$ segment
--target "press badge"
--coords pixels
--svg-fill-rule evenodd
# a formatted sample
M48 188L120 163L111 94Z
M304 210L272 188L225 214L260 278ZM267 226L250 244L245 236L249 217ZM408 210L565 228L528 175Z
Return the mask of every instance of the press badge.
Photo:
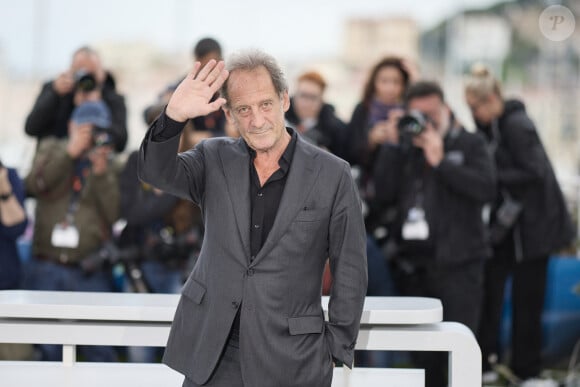
M69 248L74 248L78 247L79 241L79 234L78 230L74 225L66 223L57 223L52 232L51 238L51 242L54 247Z
M409 210L407 218L402 228L402 238L405 240L424 240L428 239L429 235L429 227L427 222L425 219L425 213L423 209L419 207L414 207Z

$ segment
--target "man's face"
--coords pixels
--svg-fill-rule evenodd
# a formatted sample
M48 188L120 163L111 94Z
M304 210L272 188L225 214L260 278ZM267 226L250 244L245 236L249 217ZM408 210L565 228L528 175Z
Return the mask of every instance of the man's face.
M322 107L322 89L319 84L316 83L309 80L303 80L298 83L294 97L293 102L296 113L301 120L310 119L316 119L318 116Z
M86 72L94 75L98 83L103 83L106 75L101 63L100 58L96 54L92 53L82 52L78 52L73 58L70 69L73 74L80 71Z
M263 66L254 70L237 70L229 75L228 86L229 102L224 111L229 122L234 125L249 146L258 152L265 152L275 149L283 143L283 136L286 132L284 114L289 109L289 99L287 91L281 95L276 92L269 73Z
M430 127L443 135L448 128L450 119L449 117L450 113L448 108L440 98L440 97L434 94L429 96L417 97L409 101L408 106L409 110L417 110L423 113L428 119L427 127Z

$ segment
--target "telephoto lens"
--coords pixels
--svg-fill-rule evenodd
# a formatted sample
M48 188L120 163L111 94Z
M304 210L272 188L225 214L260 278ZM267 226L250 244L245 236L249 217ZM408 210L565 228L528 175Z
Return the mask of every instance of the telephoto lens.
M397 127L401 135L407 135L416 136L420 134L425 130L427 122L427 118L421 111L415 110L410 110L403 116L399 120Z
M84 71L77 71L74 76L75 82L75 89L85 92L89 92L95 90L97 87L97 83L96 79L94 75L88 72Z

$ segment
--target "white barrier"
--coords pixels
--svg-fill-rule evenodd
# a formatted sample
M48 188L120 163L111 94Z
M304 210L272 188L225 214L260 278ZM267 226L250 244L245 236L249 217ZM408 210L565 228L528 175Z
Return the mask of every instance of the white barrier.
M76 345L164 346L178 299L177 295L113 293L51 292L28 291L0 291L0 343L63 344L63 362L0 362L0 378L2 386L26 387L40 385L77 386L81 380L83 386L129 387L134 386L180 386L182 379L180 375L161 364L105 363L76 362ZM439 300L427 298L401 297L367 297L361 320L361 327L356 349L369 350L449 351L449 385L453 387L481 387L481 353L473 335L466 327L458 323L442 322L442 308ZM352 371L336 368L332 387L389 385L406 387L424 386L424 370L356 368ZM323 309L327 311L328 297L322 297Z

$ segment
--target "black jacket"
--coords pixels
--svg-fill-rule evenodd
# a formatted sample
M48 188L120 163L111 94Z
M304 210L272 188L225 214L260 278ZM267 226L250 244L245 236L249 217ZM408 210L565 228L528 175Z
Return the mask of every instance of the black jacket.
M344 152L346 128L346 124L336 116L334 106L324 103L318 117L317 125L301 135L314 144L325 148L338 157L345 158ZM285 118L290 126L296 129L300 121L294 109L293 97L289 109L285 114Z
M493 200L495 193L495 173L490 155L481 136L467 132L462 128L458 127L450 130L444 141L445 157L436 168L430 167L425 161L422 150L409 146L395 146L387 143L379 148L375 165L374 181L376 190L376 200L384 208L390 206L397 210L397 217L391 232L398 244L400 256L412 258L419 254L421 258L435 259L438 264L451 264L481 259L490 255L490 250L482 217L483 205ZM427 241L418 243L406 241L401 237L401 230L410 208L416 205L417 192L422 192L422 204L431 235Z
M44 84L32 110L28 115L25 126L25 132L29 135L41 139L48 136L55 136L58 138L63 138L68 136L68 123L75 106L73 101L74 95L72 92L61 97L55 92L51 81ZM114 80L109 73L102 89L102 98L111 111L112 123L111 132L115 145L115 149L118 153L124 150L127 142L127 115L124 97L116 93Z
M494 152L499 183L498 188L506 190L515 199L523 203L523 209L518 221L518 225L521 237L523 259L541 257L553 253L569 244L574 237L575 231L566 204L550 162L539 137L535 126L527 114L523 103L516 100L505 101L503 114L497 119L497 130L493 130L493 126L486 127L480 126L478 128L488 140Z
M347 161L354 165L361 165L365 171L369 171L371 168L378 151L370 152L368 148L368 135L369 129L368 116L368 109L361 103L356 105L351 117L351 119L347 126L347 138L345 150Z

